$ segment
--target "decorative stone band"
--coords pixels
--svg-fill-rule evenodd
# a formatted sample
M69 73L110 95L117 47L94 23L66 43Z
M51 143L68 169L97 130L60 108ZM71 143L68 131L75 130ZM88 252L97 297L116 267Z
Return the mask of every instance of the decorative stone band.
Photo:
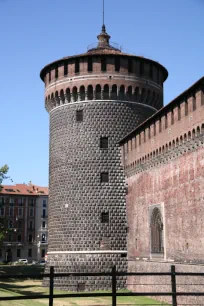
M101 103L110 102L121 103L125 103L137 105L142 106L145 108L150 109L155 112L158 110L150 105L148 105L138 102L134 102L122 100L87 100L85 101L81 101L73 102L62 104L57 105L53 108L52 106L51 109L47 103L46 106L46 110L51 113L51 112L60 107L67 106L75 104L94 103L97 102Z
M51 251L46 254L50 255L65 254L127 254L127 251L121 250L98 250L94 251Z
M45 92L53 88L56 90L57 85L70 84L68 83L73 84L73 82L77 82L80 81L80 82L84 81L88 81L88 80L92 81L92 80L96 81L98 79L101 83L101 80L110 80L110 78L113 80L125 80L131 82L138 82L138 84L148 84L160 90L162 89L162 86L158 84L157 83L144 78L138 77L129 76L124 74L113 75L110 73L106 74L102 74L88 75L82 75L74 77L63 77L60 79L56 80L48 85L46 88Z

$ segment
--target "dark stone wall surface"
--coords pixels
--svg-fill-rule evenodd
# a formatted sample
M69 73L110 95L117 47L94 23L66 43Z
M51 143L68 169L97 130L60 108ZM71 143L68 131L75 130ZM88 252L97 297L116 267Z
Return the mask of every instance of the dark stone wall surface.
M94 102L68 104L55 108L50 114L50 141L49 206L49 229L48 268L51 262L56 268L59 262L54 255L49 253L55 251L77 251L112 250L127 251L126 189L125 180L122 166L118 141L153 113L152 109L139 104L104 101ZM113 264L116 254L109 257L103 255L95 257L94 266L96 270L101 271L101 267L110 269ZM78 257L69 255L63 264L71 269L75 267ZM91 256L83 258L83 270L90 271ZM109 147L105 149L100 149L100 137L108 137ZM101 183L100 176L101 172L109 172L109 183ZM109 212L109 223L101 223L101 212ZM76 122L76 110L83 109L83 122ZM119 254L121 264L127 260Z

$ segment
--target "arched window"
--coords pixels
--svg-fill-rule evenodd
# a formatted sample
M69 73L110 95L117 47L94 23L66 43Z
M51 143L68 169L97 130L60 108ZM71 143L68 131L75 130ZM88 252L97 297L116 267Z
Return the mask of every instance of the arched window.
M68 102L71 102L71 97L70 90L68 87L66 90L66 98Z
M88 87L88 94L87 92L88 96L88 100L93 100L93 87L94 86L90 85Z
M113 100L117 100L117 85L114 84L112 87L111 98Z
M64 92L62 89L60 92L60 100L63 105L65 102Z
M160 211L157 207L153 209L153 210L151 218L151 253L154 253L161 254L164 252L163 241L163 227L162 216Z
M82 86L80 88L80 100L83 101L85 100L85 88L86 87Z
M151 104L154 108L155 105L155 100L156 96L154 91L153 91Z
M192 138L195 138L196 132L195 134L195 129L193 129L192 134Z
M55 94L55 98L56 106L60 105L60 103L58 91L56 91Z
M77 96L77 87L73 87L72 93L73 101L74 102L76 102L78 97Z
M191 132L189 130L188 135L188 139L191 139Z
M98 85L96 85L96 100L101 100L101 87L98 83Z
M132 86L129 86L128 88L127 95L127 99L128 101L132 101Z
M134 99L137 103L139 100L139 87L136 87L135 90L134 95Z
M109 85L106 84L104 87L103 98L104 100L108 100L109 98Z
M147 98L146 102L147 104L151 104L151 93L149 89L147 93Z
M199 134L200 136L200 127L198 126L196 131L198 136Z
M123 84L121 87L120 85L119 98L120 100L124 100L125 98L125 87Z
M203 135L204 131L204 124L202 124L201 128L201 132Z
M141 97L141 101L139 102L144 103L146 102L146 92L144 88L142 90Z

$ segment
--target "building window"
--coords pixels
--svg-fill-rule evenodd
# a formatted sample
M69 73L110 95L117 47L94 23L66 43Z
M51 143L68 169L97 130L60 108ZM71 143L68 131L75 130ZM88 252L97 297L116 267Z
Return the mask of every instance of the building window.
M12 235L9 235L8 237L8 241L11 242L12 242Z
M17 239L18 242L21 242L22 238L21 240L21 234L18 234Z
M41 217L46 218L46 211L47 210L43 209L43 216Z
M0 216L4 216L5 212L4 207L0 207Z
M77 110L76 113L76 121L78 122L82 122L83 120L83 110Z
M18 201L18 205L21 206L23 205L23 198L19 198Z
M64 63L64 76L67 76L68 74L68 63Z
M22 221L18 221L18 228L21 229L22 227Z
M42 234L41 242L46 242L46 235L44 234Z
M32 206L33 207L35 203L35 200L31 198L30 200L29 198L29 202L28 202L30 206Z
M33 208L30 208L29 212L29 216L32 217L34 216L34 212Z
M4 198L2 197L0 197L0 206L3 205L4 205Z
M101 137L100 140L100 148L103 149L108 149L108 137Z
M46 200L43 200L43 207L46 207L47 205Z
M30 221L29 225L29 229L33 229L33 221Z
M0 257L1 259L3 254L2 253L2 249L0 249Z
M51 81L51 70L49 73L49 84Z
M9 198L9 202L10 206L13 206L14 204L14 198Z
M80 64L79 59L76 59L75 64L75 73L79 73L80 68Z
M32 249L28 249L28 257L32 257Z
M41 257L44 258L45 256L45 249L42 249L41 252Z
M18 208L18 216L21 217L23 216L23 208Z
M104 223L109 223L109 212L102 212L101 217L101 222Z
M106 72L106 66L107 66L106 62L106 58L104 57L102 57L101 60L101 71Z
M108 183L109 181L109 173L107 172L102 172L101 175L101 183Z
M21 256L21 249L17 249L17 257L20 258Z
M31 234L30 234L28 238L29 243L32 243L33 238Z
M88 57L88 72L92 72L93 70L93 64L92 57Z
M163 245L163 225L162 218L160 210L157 207L153 209L153 210L151 218L151 252L154 253L163 253L164 250Z
M131 73L133 72L133 62L132 58L128 58L128 72Z
M55 77L57 80L58 76L58 67L56 67L55 70Z
M120 71L120 58L121 57L117 56L115 58L115 71L118 72Z
M42 223L42 228L45 228L46 226L46 222L44 220Z
M8 222L8 228L13 228L13 222L14 221L10 220Z

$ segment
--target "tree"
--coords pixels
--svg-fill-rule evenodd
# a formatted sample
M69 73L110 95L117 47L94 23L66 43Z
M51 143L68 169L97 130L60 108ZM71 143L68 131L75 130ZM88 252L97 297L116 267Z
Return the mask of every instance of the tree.
M5 165L0 168L0 193L2 189L2 183L4 179L8 178L7 175L9 169L8 165ZM5 224L6 222L5 218L0 218L0 243L1 243L5 236L6 232L7 228L6 230ZM0 202L0 210L3 205L3 202Z
M2 189L2 183L4 179L9 178L5 175L7 175L9 169L8 165L5 165L1 167L0 170L0 192Z

